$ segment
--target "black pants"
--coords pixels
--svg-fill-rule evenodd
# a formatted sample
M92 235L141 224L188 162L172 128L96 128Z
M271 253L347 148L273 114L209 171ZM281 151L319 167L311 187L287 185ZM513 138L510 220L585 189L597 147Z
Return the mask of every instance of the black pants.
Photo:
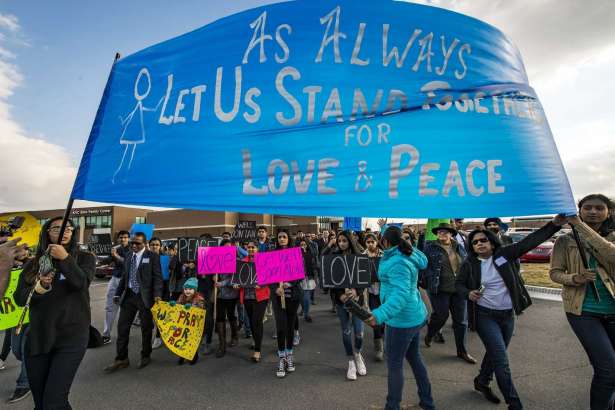
M467 323L467 303L466 299L456 293L440 292L436 294L430 293L430 300L433 308L433 312L429 321L427 335L431 338L442 329L448 319L450 311L452 317L457 353L463 353L467 352L466 345Z
M120 307L120 313L118 323L117 353L116 360L124 360L128 358L128 348L130 332L132 324L138 312L141 323L142 345L141 357L150 357L152 350L153 316L150 310L146 308L140 295L133 293L129 288Z
M293 340L295 324L297 317L297 313L300 302L299 300L294 300L287 298L285 300L286 309L282 309L281 304L280 297L276 296L272 299L272 303L275 319L277 334L278 351L291 350L293 349Z
M268 299L258 302L255 300L244 300L244 304L250 325L255 346L255 352L261 352L261 347L263 336L263 319L269 300Z
M69 403L68 398L73 380L86 351L88 339L86 333L84 337L71 341L53 349L49 353L31 356L27 354L26 365L30 388L32 392L36 410L52 409L57 410L68 410L72 408Z
M380 300L379 295L375 295L368 292L368 304L371 311L377 308L382 304ZM381 339L383 338L385 325L384 324L380 325L376 325L373 329L373 334L374 340Z
M6 361L9 354L11 350L11 333L12 329L6 329L5 332L4 339L1 351L0 352L0 360L5 361Z
M214 319L213 315L214 309L214 305L211 301L207 301L206 306L206 313L204 330L205 344L211 344L213 335L214 327Z
M217 302L216 323L224 323L227 317L230 323L236 320L236 306L239 299L218 299Z

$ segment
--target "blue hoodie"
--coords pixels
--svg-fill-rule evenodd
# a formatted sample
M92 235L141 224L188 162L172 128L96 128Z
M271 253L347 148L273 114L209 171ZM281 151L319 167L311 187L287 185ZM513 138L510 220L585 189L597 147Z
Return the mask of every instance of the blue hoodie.
M418 326L425 322L428 314L417 287L418 271L427 267L427 257L415 247L411 256L405 255L399 251L398 246L385 250L379 264L378 275L380 282L380 294L381 306L371 312L379 325L383 323L389 326L400 328L409 328Z

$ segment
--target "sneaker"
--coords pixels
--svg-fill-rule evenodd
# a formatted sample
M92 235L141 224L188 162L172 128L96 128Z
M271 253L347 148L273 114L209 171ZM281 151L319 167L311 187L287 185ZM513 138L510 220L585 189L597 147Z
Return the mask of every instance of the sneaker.
M152 349L157 349L161 347L162 346L162 342L161 338L155 338L152 344Z
M312 323L313 321L312 317L311 316L307 316L303 319L308 323Z
M440 344L444 344L445 342L445 341L441 332L439 332L435 334L433 338L433 341Z
M284 357L280 357L282 358L279 358L279 363L278 367L276 371L276 376L279 378L284 378L286 375L286 360Z
M244 338L247 339L248 339L252 338L252 333L248 332L247 332L244 334Z
M354 360L349 360L348 364L348 368L346 378L349 380L353 381L357 380L357 372L356 365Z
M6 368L5 362L1 359L0 360L0 370L5 370Z
M107 336L103 336L102 339L103 345L106 345L111 343L111 338Z
M295 371L295 367L292 353L286 356L286 371L289 373L291 373Z
M8 404L16 403L24 399L29 396L31 392L29 388L16 388L12 396L7 402Z
M299 331L295 331L293 339L293 346L298 346L300 343L301 338L300 337Z
M363 376L367 375L367 370L362 356L361 353L356 353L354 357L354 362L355 362L358 375Z

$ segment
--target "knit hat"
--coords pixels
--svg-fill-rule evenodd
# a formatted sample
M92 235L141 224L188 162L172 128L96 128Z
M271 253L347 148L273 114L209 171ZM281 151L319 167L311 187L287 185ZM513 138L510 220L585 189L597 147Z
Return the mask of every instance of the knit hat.
M192 277L192 278L187 279L183 286L184 289L194 289L194 290L198 289L198 283L196 278Z

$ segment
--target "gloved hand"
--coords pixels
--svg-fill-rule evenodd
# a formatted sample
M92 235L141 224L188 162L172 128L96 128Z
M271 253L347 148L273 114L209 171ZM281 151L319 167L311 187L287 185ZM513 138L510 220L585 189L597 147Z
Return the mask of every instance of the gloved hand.
M190 303L186 303L184 306L185 309L188 310L192 307L192 304Z
M176 305L176 301L172 300L168 302L171 307L174 307Z

